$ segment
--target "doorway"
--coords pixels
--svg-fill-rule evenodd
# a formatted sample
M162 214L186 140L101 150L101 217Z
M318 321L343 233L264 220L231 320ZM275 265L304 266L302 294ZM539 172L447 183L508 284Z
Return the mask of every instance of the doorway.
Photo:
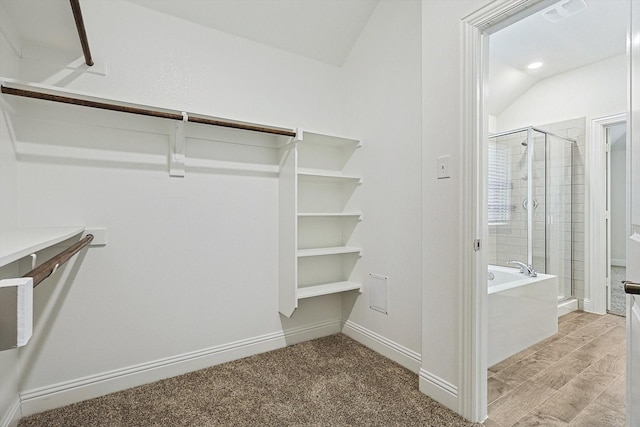
M606 262L607 312L621 316L625 316L626 308L626 296L623 283L626 278L626 238L628 234L626 213L627 209L627 177L626 122L609 125L605 127L606 136L605 149L607 154L606 159L607 194L606 198L607 214L605 215L607 236L606 243L607 251Z
M490 46L490 36L503 29L508 30L516 23L558 4L567 5L587 2L561 1L544 1L532 2L502 1L497 5L490 5L465 18L465 62L463 66L465 74L465 134L470 140L468 162L477 167L466 180L468 200L479 200L478 207L469 209L466 221L469 230L468 237L487 242L488 237L486 204L487 191L483 184L487 183L487 138L489 134L509 129L555 122L584 117L587 124L591 118L601 115L595 101L591 104L584 101L583 96L591 86L584 83L578 87L574 86L578 79L564 78L565 87L550 85L551 77L523 85L520 107L529 111L525 120L513 114L501 118L487 114L489 95L489 90L493 97L500 91L488 84L491 74L489 58ZM462 314L463 334L463 353L468 354L462 372L462 384L470 384L460 389L464 415L471 419L482 421L486 416L487 403L486 384L486 347L482 343L486 341L487 308L486 294L487 290L487 255L482 253L467 254L468 275L475 281L469 289L463 288L464 305L471 305L471 311ZM577 222L583 224L572 233L581 233L585 245L578 245L578 251L584 251L589 239L585 230L588 205L586 192L581 195L584 211L577 216ZM582 283L582 287L577 287L577 294L582 308L590 307L592 296L588 283ZM531 89L538 84L556 88L556 93L548 96L531 96ZM622 49L618 54L625 76L627 69L625 55L626 25L622 24L616 27L622 30ZM618 111L624 111L626 107L627 86L624 74L619 81L625 99ZM574 276L579 280L585 278L586 253L576 267L583 270ZM535 44L539 46L550 35L550 31L537 31ZM562 99L552 97L559 93L559 89L572 88L575 93ZM518 37L509 36L510 43L517 48L523 47ZM564 38L556 41L578 40L584 47L584 39L577 36ZM589 4L607 8L613 2L589 2ZM584 161L582 169L587 167L585 159L587 155L586 151L576 153ZM585 174L585 181L578 184L584 192L589 176ZM576 56L574 51L564 55L565 59ZM628 9L628 1L615 2L621 4ZM571 112L580 108L585 109L580 114ZM589 30L593 33L602 34L591 26ZM581 66L558 73L562 75ZM511 81L506 75L501 81ZM582 136L589 142L586 132ZM519 101L509 101L508 106ZM561 10L556 15L565 14ZM547 17L554 15L551 11Z

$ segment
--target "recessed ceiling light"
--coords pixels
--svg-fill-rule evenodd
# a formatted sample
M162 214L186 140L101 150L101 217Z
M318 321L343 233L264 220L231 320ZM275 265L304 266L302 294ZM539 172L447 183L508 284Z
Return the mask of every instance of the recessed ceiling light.
M535 70L540 68L543 66L543 62L538 61L530 63L527 67L527 69L531 70Z

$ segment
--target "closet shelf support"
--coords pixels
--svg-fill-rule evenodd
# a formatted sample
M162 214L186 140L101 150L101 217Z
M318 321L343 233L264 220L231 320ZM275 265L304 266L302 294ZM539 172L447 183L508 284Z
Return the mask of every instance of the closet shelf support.
M80 6L79 0L70 0L70 2L75 21L83 52L85 58L85 62L87 66L93 66L94 64L91 54L83 18Z
M59 267L65 263L83 248L89 244L93 239L95 237L91 234L87 234L84 238L73 245L29 272L22 277L24 278L29 277L33 278L33 286L34 288L44 280L54 273Z

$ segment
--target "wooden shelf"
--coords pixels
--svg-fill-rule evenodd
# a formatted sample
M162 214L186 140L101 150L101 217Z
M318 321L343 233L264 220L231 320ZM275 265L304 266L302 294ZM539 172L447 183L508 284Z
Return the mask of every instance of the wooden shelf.
M360 290L362 286L358 283L347 281L331 283L298 288L297 293L297 298L301 299L324 295L353 290Z
M0 231L0 267L18 260L31 254L61 242L79 234L84 231L84 227L37 227L33 228L18 228Z
M318 248L302 249L298 249L297 254L298 258L305 257L320 256L359 253L361 252L361 248L355 247L348 247L345 246L341 247L332 247Z

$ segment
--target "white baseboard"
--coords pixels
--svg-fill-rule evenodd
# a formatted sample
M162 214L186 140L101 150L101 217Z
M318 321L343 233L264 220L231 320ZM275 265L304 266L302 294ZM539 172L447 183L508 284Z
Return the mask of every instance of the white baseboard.
M20 402L17 398L8 410L2 417L0 420L0 427L17 427L21 417L20 406Z
M577 299L572 299L570 300L564 301L558 304L558 317L570 313L570 312L578 310L580 307ZM584 304L585 304L590 300L584 300ZM584 311L588 311L585 306Z
M344 334L399 364L417 374L421 366L421 355L418 353L380 335L351 321L346 321L342 329Z
M20 393L22 415L26 416L115 392L209 367L226 362L285 347L289 345L341 332L341 319L327 321L276 332L196 351L97 374L31 390Z
M457 413L459 410L458 388L454 385L431 373L421 368L419 372L419 387L420 391Z
M613 266L622 267L626 267L626 259L613 259L612 257L611 261L611 265Z
M350 321L345 321L342 332L346 335L419 375L420 391L456 412L459 412L458 391L457 387L421 368L421 355L362 326Z

